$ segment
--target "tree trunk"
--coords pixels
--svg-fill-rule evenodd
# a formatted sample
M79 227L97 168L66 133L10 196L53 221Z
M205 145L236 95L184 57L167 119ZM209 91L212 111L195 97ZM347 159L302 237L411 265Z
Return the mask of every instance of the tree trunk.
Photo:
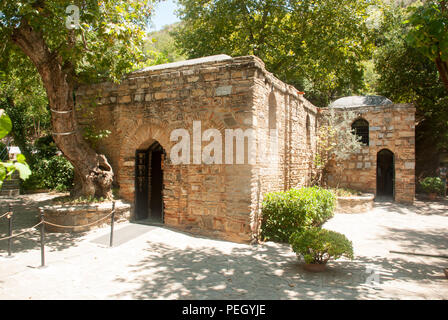
M441 79L447 91L448 91L448 64L447 62L442 60L441 57L437 57L435 62Z
M42 33L33 29L24 18L12 35L12 40L31 60L36 67L42 79L50 105L53 136L56 144L65 156L74 166L75 176L75 187L72 194L76 197L80 196L111 197L111 189L113 178L113 171L105 156L97 154L85 141L76 121L73 94L74 84L70 77L71 69L65 68L61 57L57 52L51 52L46 44Z

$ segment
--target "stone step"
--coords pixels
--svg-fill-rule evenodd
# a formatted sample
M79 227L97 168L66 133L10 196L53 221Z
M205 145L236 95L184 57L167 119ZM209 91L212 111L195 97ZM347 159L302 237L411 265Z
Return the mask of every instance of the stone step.
M11 190L20 189L20 184L16 183L18 184L9 184L3 183L3 185L0 189L1 190Z
M2 187L0 189L0 196L12 197L20 195L20 181L18 172L14 172L11 179L4 180L3 183Z
M20 180L18 179L10 179L12 180L7 179L3 181L3 185L18 185L20 184Z
M13 189L9 190L5 189L1 189L0 192L0 196L12 197L20 195L20 190L18 189Z

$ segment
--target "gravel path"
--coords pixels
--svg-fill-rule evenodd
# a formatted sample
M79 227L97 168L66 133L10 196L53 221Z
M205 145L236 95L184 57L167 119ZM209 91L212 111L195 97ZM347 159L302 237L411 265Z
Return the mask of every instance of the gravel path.
M448 299L448 281L443 274L443 268L448 266L448 259L389 253L394 250L406 252L448 256L448 203L436 203L416 202L415 206L404 206L391 203L379 203L370 213L349 215L337 214L325 227L345 234L354 242L355 260L351 261L342 260L329 263L327 272L316 274L304 271L301 264L288 246L272 243L253 246L197 237L163 227L152 227L145 233L114 248L107 248L91 241L110 232L107 227L81 234L49 234L46 258L48 267L40 270L39 232L14 241L14 258L6 259L6 241L0 242L0 299L354 299ZM0 213L4 212L9 201L13 203L16 214L15 226L24 228L31 227L37 221L35 208L57 195L41 194L19 197L13 200L0 199ZM7 222L0 221L0 237L6 234ZM117 225L116 230L130 226L127 221Z

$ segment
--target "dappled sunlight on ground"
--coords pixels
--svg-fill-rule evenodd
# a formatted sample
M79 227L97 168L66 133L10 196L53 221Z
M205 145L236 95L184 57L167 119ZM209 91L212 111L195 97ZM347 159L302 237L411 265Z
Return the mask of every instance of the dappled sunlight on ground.
M0 215L7 211L10 203L11 204L13 213L13 235L23 232L35 225L40 221L38 207L44 206L50 204L52 199L65 195L61 193L47 193L43 194L38 194L22 195L12 199L0 199ZM49 250L63 250L75 246L78 239L87 233L50 233L46 232L45 237L46 244ZM13 239L12 246L12 252L25 252L31 250L40 248L40 230L38 226L34 231ZM0 237L6 237L8 234L8 220L4 218L0 222ZM7 250L8 241L0 241L0 253Z
M330 262L325 273L311 273L303 270L303 264L291 250L289 246L270 242L255 246L239 244L196 236L163 227L148 226L148 232L141 232L142 225L137 225L140 232L130 239L113 248L98 245L94 240L109 235L109 227L102 228L83 234L48 235L49 250L47 254L47 269L36 269L40 262L39 235L37 231L32 240L20 240L24 250L16 253L14 259L2 259L0 266L0 298L41 299L282 299L448 299L448 281L443 274L443 268L448 266L448 259L394 253L390 251L431 254L435 256L448 255L446 232L448 224L447 205L443 203L418 203L414 206L404 206L392 203L377 203L373 211L362 214L336 214L325 227L345 234L354 244L355 257L354 261L342 260ZM32 199L16 202L17 211L29 218L39 204ZM127 235L135 225L126 222L117 224L116 235L126 228ZM18 216L16 221L26 227L36 220ZM6 244L0 244L0 254L4 256ZM1 224L2 235L6 231Z

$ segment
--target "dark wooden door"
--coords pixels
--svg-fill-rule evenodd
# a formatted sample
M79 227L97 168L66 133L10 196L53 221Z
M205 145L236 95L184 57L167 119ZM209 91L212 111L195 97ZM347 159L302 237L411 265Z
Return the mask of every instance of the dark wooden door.
M162 168L163 150L160 149L152 150L151 157L151 193L150 204L151 218L159 222L163 222L163 185L163 172Z
M136 218L140 220L148 218L148 183L149 163L148 159L149 153L146 149L146 151L136 151L136 161L135 184L136 208Z
M395 174L394 155L390 150L384 149L379 152L377 158L377 195L382 196L390 197L394 198L394 186Z

